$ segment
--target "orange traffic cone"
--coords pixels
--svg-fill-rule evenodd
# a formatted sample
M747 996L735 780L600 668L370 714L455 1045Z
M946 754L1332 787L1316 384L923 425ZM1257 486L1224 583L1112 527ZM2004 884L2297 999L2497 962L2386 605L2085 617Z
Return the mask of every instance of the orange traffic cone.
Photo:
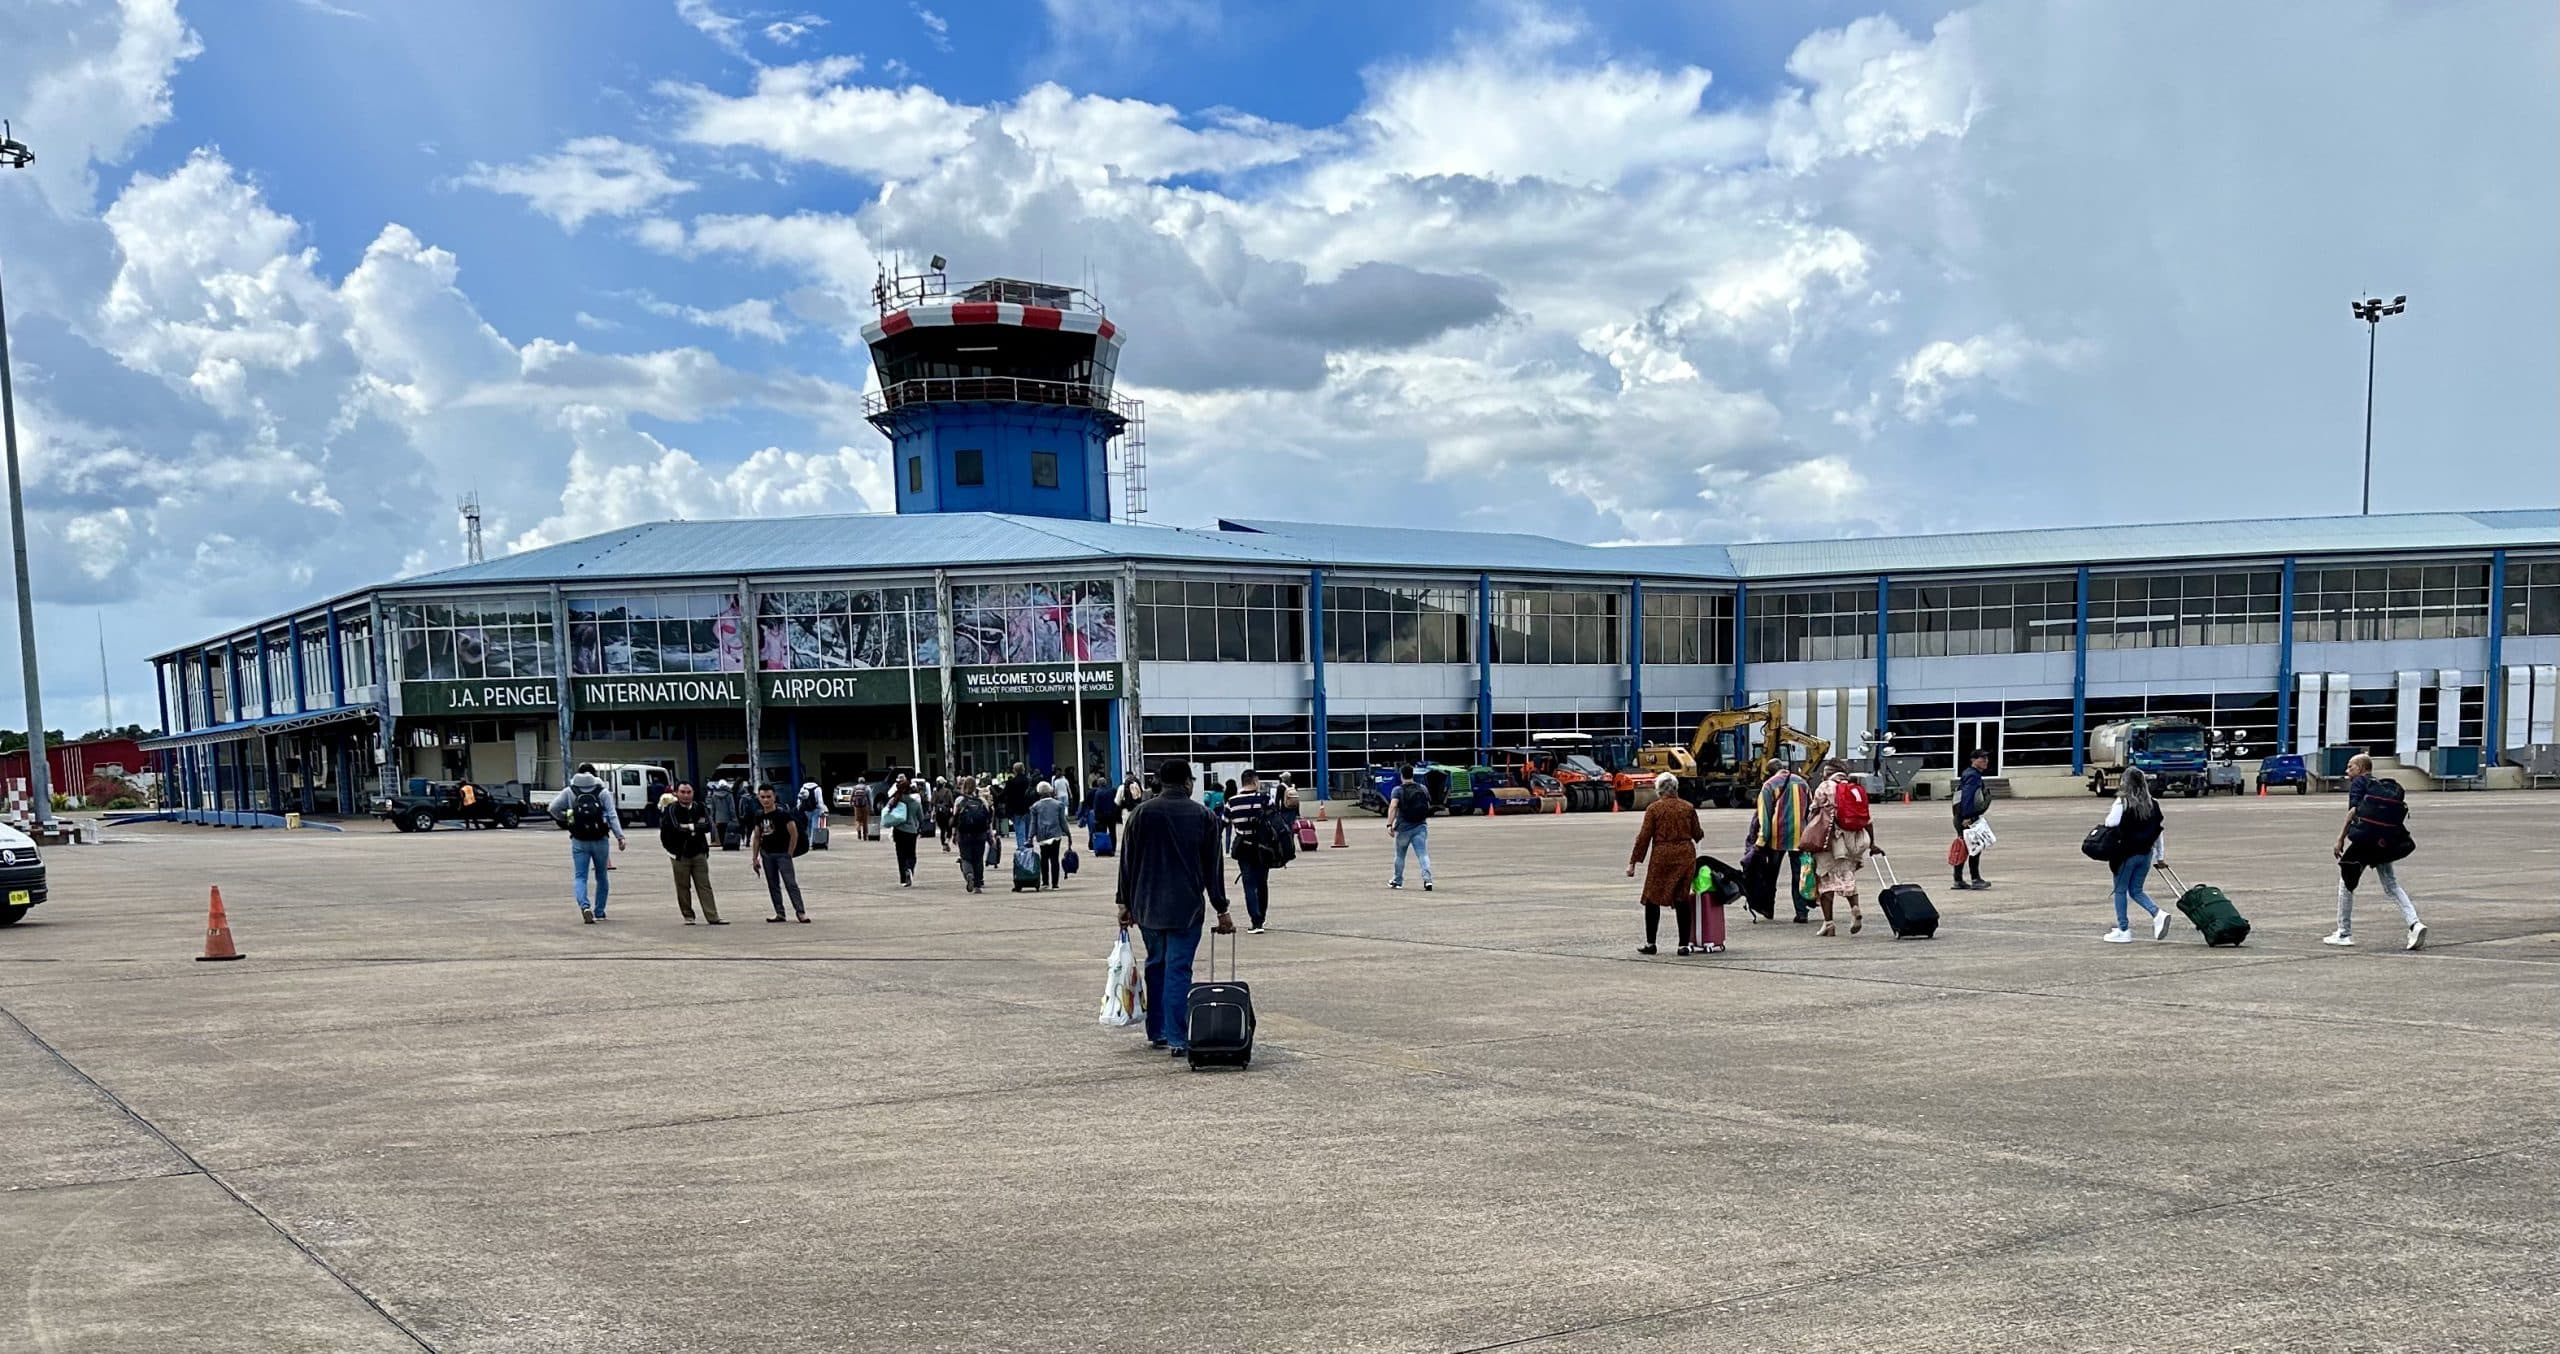
M1316 821L1322 822L1327 820L1326 804L1320 800L1316 817Z
M1335 820L1336 832L1334 840L1332 844L1335 849L1347 848L1349 844L1343 820Z
M2257 786L2257 796L2262 798L2267 796L2267 788L2265 782L2260 781Z
M211 891L206 937L205 953L197 957L199 962L237 960L243 957L235 948L218 887L214 886Z

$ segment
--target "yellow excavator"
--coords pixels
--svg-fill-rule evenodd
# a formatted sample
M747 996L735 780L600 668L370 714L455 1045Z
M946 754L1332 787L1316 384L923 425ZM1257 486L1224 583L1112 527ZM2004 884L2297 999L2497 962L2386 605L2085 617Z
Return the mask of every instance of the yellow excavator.
M1679 777L1681 795L1694 804L1737 808L1751 803L1762 781L1782 763L1805 767L1816 766L1830 755L1831 742L1788 725L1785 701L1774 697L1759 706L1714 712L1701 720L1688 746L1651 744L1637 750L1637 767L1650 776L1667 771Z

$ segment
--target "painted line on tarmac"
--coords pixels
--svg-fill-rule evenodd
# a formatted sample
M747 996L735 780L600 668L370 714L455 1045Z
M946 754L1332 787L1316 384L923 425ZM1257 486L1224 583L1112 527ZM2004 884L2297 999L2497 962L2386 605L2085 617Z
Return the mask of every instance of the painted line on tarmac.
M435 1353L436 1347L351 1280L311 1246L194 1157L187 1149L89 1074L5 1007L0 1005L0 1016L70 1075L159 1142L189 1168L183 1174L201 1175L269 1228L273 1232L420 1349Z

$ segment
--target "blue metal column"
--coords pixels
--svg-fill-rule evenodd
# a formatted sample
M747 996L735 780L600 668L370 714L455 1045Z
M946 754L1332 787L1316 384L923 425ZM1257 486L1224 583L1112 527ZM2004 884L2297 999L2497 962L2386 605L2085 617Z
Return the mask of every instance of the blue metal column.
M1489 573L1480 573L1477 590L1477 621L1475 641L1477 653L1478 750L1480 755L1489 753L1494 741L1494 701L1492 687L1493 642L1491 589Z
M2074 776L2086 774L2086 704L2088 637L2089 589L2090 570L2084 565L2077 569L2075 579L2074 668L2072 703L2072 767Z
M1125 732L1124 699L1115 697L1106 703L1106 715L1108 730L1108 779L1115 795L1125 773L1124 748Z
M1737 583L1734 597L1732 690L1729 708L1738 709L1746 708L1748 692L1748 633L1747 584Z
M1880 575L1877 582L1875 639L1876 699L1872 712L1874 730L1890 730L1889 635L1889 575Z
M1629 678L1627 716L1629 733L1641 744L1643 724L1642 675L1643 659L1643 614L1644 592L1641 580L1630 580L1630 623L1628 629L1628 666Z
M309 711L308 692L308 678L303 650L301 625L298 618L292 618L288 624L289 664L294 690L295 714Z
M349 704L341 627L337 611L333 606L326 614L326 649L328 669L330 703L333 708Z
M1319 802L1328 801L1330 788L1329 743L1325 671L1324 586L1322 569L1311 569L1308 576L1307 603L1309 643L1308 648L1312 666L1311 699L1310 703L1315 775L1315 794Z
M796 796L797 788L805 779L802 774L797 709L786 712L786 743L792 793ZM920 775L922 768L917 768Z
M2296 560L2289 556L2283 559L2281 569L2279 627L2278 726L2271 755L2289 753L2293 747L2294 695L2295 687L2293 658L2296 585Z
M2484 766L2494 768L2502 751L2502 647L2505 609L2506 550L2492 551L2489 580L2487 634L2487 669L2484 681Z

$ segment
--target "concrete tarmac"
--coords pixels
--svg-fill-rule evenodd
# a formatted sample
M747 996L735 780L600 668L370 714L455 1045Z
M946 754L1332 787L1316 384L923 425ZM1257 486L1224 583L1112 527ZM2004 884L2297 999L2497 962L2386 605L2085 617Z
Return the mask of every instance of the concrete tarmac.
M930 840L917 887L898 889L888 847L850 839L800 865L814 924L774 926L741 854L714 859L728 928L682 927L654 836L634 834L607 923L579 925L557 831L281 833L149 826L50 854L53 896L0 944L0 1351L1065 1351L2225 1351L2560 1350L2560 796L2425 796L2405 877L2434 931L2425 953L2402 953L2396 910L2367 883L2354 951L2332 950L2336 797L2170 802L2169 854L2189 881L2221 883L2258 928L2244 948L2208 951L2182 921L2161 944L2106 945L2106 875L2075 850L2097 801L2002 804L1989 893L1946 890L1944 806L1879 806L1878 834L1946 916L1937 940L1895 942L1873 909L1857 937L1733 917L1726 955L1639 958L1630 814L1433 825L1437 891L1386 891L1387 833L1371 818L1276 876L1273 932L1241 940L1263 1023L1251 1070L1195 1074L1095 1019L1111 931L1107 859L1052 894L971 896ZM209 884L221 885L245 961L195 964ZM1709 851L1738 856L1744 814L1708 812Z

